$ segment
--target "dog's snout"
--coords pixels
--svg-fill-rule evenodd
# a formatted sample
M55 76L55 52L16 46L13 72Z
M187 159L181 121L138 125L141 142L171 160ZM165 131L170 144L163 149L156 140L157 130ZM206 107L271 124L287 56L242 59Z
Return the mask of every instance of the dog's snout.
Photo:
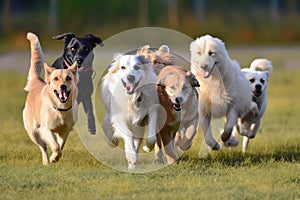
M175 100L177 104L182 104L183 100L183 98L181 97L176 97Z
M67 90L67 85L66 84L62 84L61 86L60 84L60 89L63 91Z
M206 64L202 64L200 65L201 69L206 69L208 65Z
M135 76L131 75L129 75L128 74L127 79L129 82L134 82L135 80Z
M82 58L77 58L76 60L79 65L81 65L83 63L84 59Z
M262 88L262 86L258 84L256 85L255 86L256 91L257 90L261 90Z

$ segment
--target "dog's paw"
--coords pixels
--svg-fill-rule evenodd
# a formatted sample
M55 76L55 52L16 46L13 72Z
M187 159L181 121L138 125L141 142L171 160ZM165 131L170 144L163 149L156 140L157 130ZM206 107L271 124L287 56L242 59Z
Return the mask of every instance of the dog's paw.
M136 169L136 164L128 163L128 170L132 170Z
M212 150L219 150L220 148L220 146L217 142L212 148Z
M96 133L96 129L94 128L88 128L88 130L91 135L95 135Z
M227 147L237 147L239 145L239 141L236 137L232 136L225 142L223 142L223 145Z
M145 145L144 147L143 145L143 150L148 153L151 152L154 147L155 146L151 147L153 146L149 147Z
M53 163L58 161L62 154L61 152L53 152L50 157L50 162Z

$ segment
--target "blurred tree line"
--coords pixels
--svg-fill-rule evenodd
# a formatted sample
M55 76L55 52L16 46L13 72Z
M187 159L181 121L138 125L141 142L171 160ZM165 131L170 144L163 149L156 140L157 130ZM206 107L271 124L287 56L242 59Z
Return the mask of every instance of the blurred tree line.
M177 30L192 37L195 37L207 33L218 36L234 43L242 43L251 44L264 43L268 44L277 43L287 43L292 44L300 42L300 30L299 21L300 0L186 0L73 0L0 0L1 21L0 40L5 41L9 38L18 38L18 35L23 34L30 30L40 34L44 34L49 37L55 34L72 31L79 35L89 33L99 34L104 39L124 30L145 26L155 26L169 28Z

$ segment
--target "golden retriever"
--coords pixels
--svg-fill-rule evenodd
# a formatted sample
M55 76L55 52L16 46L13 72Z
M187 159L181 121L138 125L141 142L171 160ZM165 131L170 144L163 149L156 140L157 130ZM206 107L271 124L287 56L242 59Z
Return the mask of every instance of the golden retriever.
M63 147L70 132L77 119L77 101L76 101L78 93L77 85L78 79L76 62L68 69L55 69L43 63L43 53L38 38L35 34L28 32L27 37L31 45L31 61L26 88L25 89L28 93L26 100L25 107L23 111L23 120L25 129L33 142L38 145L42 153L42 161L44 165L48 165L49 161L47 150L47 145L49 146L52 152L50 158L50 162L57 162L61 156ZM45 72L45 81L41 79L39 72L40 72L44 64Z

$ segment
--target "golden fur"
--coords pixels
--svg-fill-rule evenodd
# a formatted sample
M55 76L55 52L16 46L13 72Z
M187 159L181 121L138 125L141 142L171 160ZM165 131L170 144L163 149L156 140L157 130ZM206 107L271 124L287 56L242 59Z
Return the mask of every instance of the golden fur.
M44 66L45 72L45 81L42 80L39 73L43 66L43 55L38 38L34 33L28 33L26 38L30 41L31 47L31 63L28 75L28 80L25 89L28 93L26 100L25 107L23 111L23 120L25 129L33 142L38 145L42 153L42 161L45 166L49 163L47 148L48 144L53 154L50 157L50 162L54 162L58 161L62 154L62 150L67 139L68 135L77 119L77 101L76 101L78 93L77 84L78 81L77 66L76 62L68 69L55 69L49 66L45 62Z

